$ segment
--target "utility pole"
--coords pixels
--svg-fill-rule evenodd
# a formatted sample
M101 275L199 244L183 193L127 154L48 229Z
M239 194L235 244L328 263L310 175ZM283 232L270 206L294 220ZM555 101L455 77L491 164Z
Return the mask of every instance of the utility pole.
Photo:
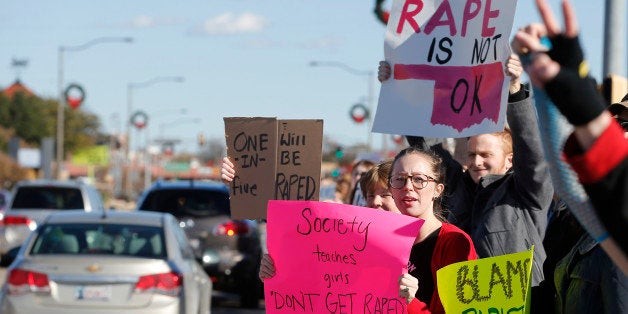
M626 77L626 61L627 57L626 52L626 24L627 0L606 0L605 11L604 47L603 72L602 78L606 78L609 74L614 74Z

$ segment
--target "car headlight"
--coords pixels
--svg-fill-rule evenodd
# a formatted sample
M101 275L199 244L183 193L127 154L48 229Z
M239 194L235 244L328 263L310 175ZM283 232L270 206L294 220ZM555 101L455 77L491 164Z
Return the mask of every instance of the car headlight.
M203 265L209 265L218 264L220 260L219 256L215 251L211 250L205 250L202 255L201 261L202 260Z

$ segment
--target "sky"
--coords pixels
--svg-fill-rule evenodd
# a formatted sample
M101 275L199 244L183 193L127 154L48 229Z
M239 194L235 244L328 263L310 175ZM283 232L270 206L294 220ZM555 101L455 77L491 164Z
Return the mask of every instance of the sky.
M131 110L146 112L149 124L140 132L131 127L132 147L144 146L158 138L176 138L182 140L176 151L198 151L197 138L202 133L207 140L224 140L224 117L276 117L280 119L324 119L324 136L341 146L368 142L368 123L356 124L350 118L349 110L355 103L375 108L380 84L375 80L378 62L384 59L383 51L385 27L374 15L375 0L196 0L176 1L154 0L57 0L0 0L0 89L9 86L18 78L41 97L58 98L59 67L63 74L65 86L75 82L84 88L87 97L80 109L99 115L105 133L124 134L129 116L128 85L159 79L157 83L140 88L132 88ZM581 29L581 40L594 77L601 79L602 59L604 0L574 0ZM532 0L519 0L512 29L541 20ZM59 48L78 46L103 37L133 37L133 43L110 42L97 44L83 50L63 52L63 65L59 66ZM391 143L391 135L371 134L370 139L375 150ZM332 66L310 66L312 61L340 63L358 71L354 73ZM12 67L13 59L29 61L25 67ZM374 104L369 104L369 84L373 86ZM168 80L174 77L184 77L183 83ZM559 1L550 0L557 13ZM384 7L389 8L393 0L384 1Z

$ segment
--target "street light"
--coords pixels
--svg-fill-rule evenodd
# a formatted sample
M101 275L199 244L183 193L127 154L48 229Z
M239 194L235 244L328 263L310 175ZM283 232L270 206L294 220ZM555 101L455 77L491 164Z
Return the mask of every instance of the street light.
M149 134L149 128L147 127L145 131L145 145L144 152L145 156L144 160L144 189L148 189L152 182L152 155L150 147L151 140ZM155 118L166 114L170 114L176 112L182 115L187 115L187 108L177 108L179 109L172 108L169 109L162 110L151 112L150 116L153 121Z
M132 83L127 83L127 121L126 125L127 149L127 158L128 160L131 146L130 128L131 130L131 117L133 113L133 107L132 103L133 99L133 90L143 88L149 87L156 84L164 82L178 82L176 83L184 82L184 78L180 76L158 76L142 82Z
M72 46L59 46L58 49L58 102L57 123L56 146L56 178L61 180L61 168L64 158L64 131L65 117L64 112L66 104L66 100L64 96L64 53L67 51L79 51L84 50L98 44L105 43L121 42L122 43L132 43L133 39L129 37L101 37L92 40L80 45Z
M133 113L133 107L132 103L133 99L133 90L136 89L145 88L163 82L184 82L184 78L180 76L158 76L142 82L133 82L127 84L127 110L126 133L126 139L127 143L126 152L126 161L128 165L127 169L126 192L126 196L130 198L131 196L132 185L131 170L130 156L131 146L131 117Z
M374 108L374 72L365 70L359 70L349 66L341 62L335 61L312 61L308 64L313 67L318 67L322 66L339 68L351 74L358 76L366 76L368 81L367 88L367 97L368 107L369 113L367 135L368 135L367 146L368 151L370 152L372 148L372 133L371 131L373 122Z

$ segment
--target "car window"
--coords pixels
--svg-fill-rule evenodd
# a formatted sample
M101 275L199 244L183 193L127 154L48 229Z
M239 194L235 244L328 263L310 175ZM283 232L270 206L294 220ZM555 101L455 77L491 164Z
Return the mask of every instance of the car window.
M91 210L104 210L104 203L101 196L100 192L96 189L90 186L86 188L87 192L88 190L89 198L91 201L90 206L91 204Z
M189 241L184 231L174 219L170 219L169 222L176 240L180 249L181 256L185 258L193 258L194 254L189 244Z
M84 205L81 190L76 188L41 187L20 187L16 192L11 208L12 210L17 209L83 209Z
M121 255L165 259L166 253L163 230L159 227L135 225L101 224L49 224L41 227L30 253L31 255L46 254L66 254L87 255L92 254Z
M230 215L229 199L227 194L221 192L199 189L157 189L149 193L140 205L139 209L144 210L170 213L178 218L187 217L210 217L226 215Z

